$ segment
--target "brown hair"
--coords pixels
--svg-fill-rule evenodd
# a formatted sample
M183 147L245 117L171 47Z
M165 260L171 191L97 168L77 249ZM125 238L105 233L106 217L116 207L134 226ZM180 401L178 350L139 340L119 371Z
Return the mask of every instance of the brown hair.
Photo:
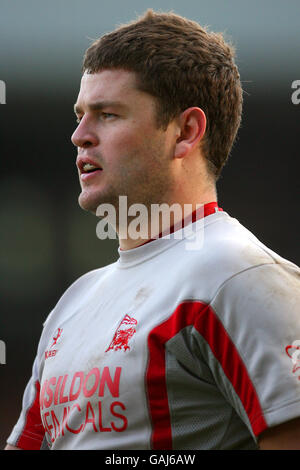
M166 128L169 122L189 107L198 106L206 113L207 127L204 137L201 141L201 147L211 173L217 179L229 155L241 121L242 105L242 91L239 73L234 61L234 48L225 42L222 34L210 32L195 22L172 13L157 13L150 9L141 18L120 27L96 40L86 51L82 70L87 73L96 73L103 69L120 68L135 72L138 80L138 88L156 97L158 105L157 126Z

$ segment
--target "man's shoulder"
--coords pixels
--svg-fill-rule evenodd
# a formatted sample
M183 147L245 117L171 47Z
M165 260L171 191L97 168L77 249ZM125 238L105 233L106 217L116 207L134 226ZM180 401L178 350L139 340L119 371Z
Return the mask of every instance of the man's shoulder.
M224 213L215 224L209 224L206 231L204 243L204 248L214 257L216 261L231 263L235 266L236 270L242 270L248 267L257 266L268 263L290 263L290 261L285 259L266 245L254 234L236 219Z
M237 220L231 217L226 213L219 213L211 217L203 227L203 234L200 238L201 242L194 250L187 250L187 245L183 243L181 246L182 253L176 258L181 260L181 265L186 273L190 272L190 278L195 280L200 278L204 280L212 294L220 286L232 278L246 271L265 266L280 265L291 266L297 268L294 264L285 259L265 245L251 232L246 228Z
M54 322L62 321L68 318L69 316L74 314L82 303L86 301L87 296L91 295L92 290L97 288L102 281L113 271L116 263L113 263L106 266L92 270L82 275L78 278L68 287L60 298L57 303L44 322L44 327Z
M113 263L106 266L92 270L82 275L73 282L64 293L60 300L62 300L66 297L72 296L81 297L83 292L84 291L95 286L96 283L101 282L105 276L109 275L114 269L115 263Z

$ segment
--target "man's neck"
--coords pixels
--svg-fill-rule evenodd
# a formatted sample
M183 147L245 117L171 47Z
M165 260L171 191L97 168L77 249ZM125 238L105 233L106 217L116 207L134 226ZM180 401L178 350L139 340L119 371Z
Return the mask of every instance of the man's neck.
M217 202L217 195L214 193L207 197L203 198L199 201L188 204L189 203L182 204L176 203L160 205L152 205L146 216L146 210L143 219L138 214L135 221L132 217L127 225L128 226L118 230L120 250L124 251L132 249L144 244L154 239L160 238L162 236L176 230L176 226L182 228L184 219L191 222L191 215L201 208L205 205L213 202Z

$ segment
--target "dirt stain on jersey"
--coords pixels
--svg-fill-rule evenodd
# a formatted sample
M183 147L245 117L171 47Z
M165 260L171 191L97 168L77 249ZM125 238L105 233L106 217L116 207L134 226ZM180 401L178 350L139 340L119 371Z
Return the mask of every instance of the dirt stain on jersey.
M137 292L134 299L133 306L133 310L137 309L139 306L143 304L150 295L152 291L152 289L148 287L141 287Z

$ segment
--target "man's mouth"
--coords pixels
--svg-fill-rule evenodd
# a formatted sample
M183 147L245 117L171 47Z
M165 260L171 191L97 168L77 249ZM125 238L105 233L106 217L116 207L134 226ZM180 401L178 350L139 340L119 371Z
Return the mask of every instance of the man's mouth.
M87 182L95 177L98 177L102 171L102 168L91 163L87 162L82 162L80 165L80 179Z
M86 156L87 157L79 157L77 160L77 166L79 170L80 174L80 179L83 181L87 181L96 176L99 175L102 170L102 169L98 163L98 162L94 161L90 158Z
M85 163L82 167L82 173L91 173L96 171L99 170L101 171L101 168L97 167L94 165L89 163Z

